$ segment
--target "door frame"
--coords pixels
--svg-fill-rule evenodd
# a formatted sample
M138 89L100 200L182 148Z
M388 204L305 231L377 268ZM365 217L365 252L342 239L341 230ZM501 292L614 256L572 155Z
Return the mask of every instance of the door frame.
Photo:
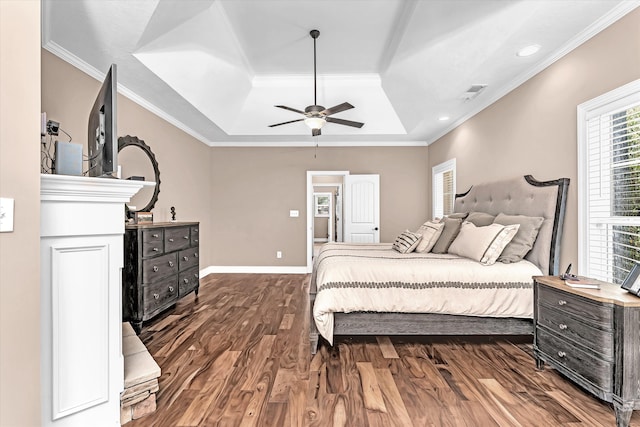
M307 171L307 199L306 203L307 209L307 244L306 242L307 250L307 272L311 274L313 265L313 222L314 218L313 211L313 195L314 191L313 186L313 176L346 176L351 173L348 171Z

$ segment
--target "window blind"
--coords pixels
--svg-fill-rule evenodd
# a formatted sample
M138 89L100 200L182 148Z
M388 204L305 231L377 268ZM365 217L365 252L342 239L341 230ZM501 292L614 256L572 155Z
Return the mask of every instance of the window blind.
M586 228L587 276L620 284L636 261L640 261L640 104L631 105L605 112L600 111L587 117L585 140L587 153L586 164Z
M433 218L440 218L453 212L455 197L455 179L456 167L455 158L433 167L432 171L433 213Z

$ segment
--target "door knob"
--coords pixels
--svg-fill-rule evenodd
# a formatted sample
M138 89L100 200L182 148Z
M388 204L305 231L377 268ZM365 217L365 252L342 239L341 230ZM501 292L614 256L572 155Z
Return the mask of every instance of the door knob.
M375 226L374 231L378 231L379 229L380 228L376 227Z

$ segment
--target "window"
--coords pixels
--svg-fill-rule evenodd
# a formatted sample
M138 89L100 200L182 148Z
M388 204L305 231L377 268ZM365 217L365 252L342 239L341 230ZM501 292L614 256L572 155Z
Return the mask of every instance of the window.
M455 196L456 162L454 158L433 167L432 172L433 218L440 218L453 212Z
M578 175L579 207L579 270L581 274L618 284L622 282L635 263L640 261L640 79L578 106L578 146L579 166Z

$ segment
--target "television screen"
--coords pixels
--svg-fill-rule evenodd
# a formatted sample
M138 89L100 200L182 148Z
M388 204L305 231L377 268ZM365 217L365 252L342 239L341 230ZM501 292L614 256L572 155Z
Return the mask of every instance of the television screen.
M105 78L89 115L88 124L88 175L92 177L116 177L117 171L117 162L118 144L116 120L117 110L116 106L117 100L117 69L116 64L112 64Z

